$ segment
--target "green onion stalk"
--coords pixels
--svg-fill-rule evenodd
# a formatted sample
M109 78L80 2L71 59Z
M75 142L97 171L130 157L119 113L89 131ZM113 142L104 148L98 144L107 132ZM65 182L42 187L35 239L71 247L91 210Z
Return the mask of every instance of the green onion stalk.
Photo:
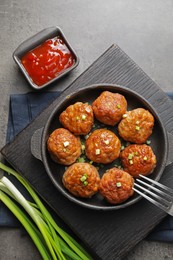
M32 198L32 202L28 201L5 175L1 173L0 176L0 200L5 204L21 223L24 227L30 236L37 248L42 258L46 260L87 260L91 260L92 258L80 244L70 235L61 228L57 224L51 215L42 202L37 194L28 182L17 172L13 169L0 162L0 169L13 176L23 185Z

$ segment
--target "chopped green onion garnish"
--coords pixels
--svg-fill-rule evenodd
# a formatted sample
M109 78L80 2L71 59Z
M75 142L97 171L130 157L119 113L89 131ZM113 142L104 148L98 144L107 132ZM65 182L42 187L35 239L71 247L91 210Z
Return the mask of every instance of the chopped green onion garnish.
M122 150L120 151L124 150L125 146L123 145L122 145L120 150Z
M128 157L128 159L132 159L133 158L133 154L129 154Z
M96 149L95 154L98 155L100 154L100 149Z
M82 182L86 181L87 177L83 175L80 179L81 181Z
M146 142L148 145L151 144L151 140L147 140Z
M83 143L81 146L82 151L86 150L85 149L85 145Z
M116 185L117 187L121 187L122 186L121 182L117 182Z
M123 114L123 116L121 117L126 118L127 116L127 114Z
M90 161L89 164L93 164L93 161Z
M87 183L89 182L85 181L83 182L84 186L87 186L89 184Z
M138 132L140 130L140 126L137 125L135 128Z
M64 144L64 148L65 147L69 146L69 141L66 141L62 144Z
M110 142L108 139L104 141L104 142L107 146Z
M77 162L83 163L84 161L85 163L85 158L83 157L79 157L77 160Z
M133 160L129 160L130 165L133 165Z
M120 104L117 104L117 108L120 109L121 108Z
M85 120L86 119L86 115L82 115L82 120Z
M148 161L146 160L148 159L146 155L143 159L144 161Z
M85 183L88 177L88 175L87 174L83 174L81 178L80 179L81 183L82 181L85 186L84 182Z

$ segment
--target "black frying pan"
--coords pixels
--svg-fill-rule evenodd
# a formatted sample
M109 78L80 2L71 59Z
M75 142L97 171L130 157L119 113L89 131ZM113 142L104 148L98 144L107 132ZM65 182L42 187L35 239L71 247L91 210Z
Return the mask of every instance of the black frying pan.
M153 180L159 180L163 172L165 167L168 163L168 155L169 151L168 146L168 135L164 127L162 122L157 113L148 101L141 96L135 92L127 88L120 86L109 84L98 84L85 87L72 93L66 97L61 100L56 107L49 117L47 122L44 128L37 130L34 134L31 140L31 150L34 156L42 161L45 167L47 173L53 183L57 189L59 191L65 196L72 201L82 206L93 209L106 210L110 210L123 208L128 206L138 201L141 197L136 194L134 195L125 202L119 205L112 205L107 202L98 194L94 195L91 199L86 199L75 197L67 191L64 187L62 183L62 177L65 170L65 166L53 162L48 153L46 145L47 140L50 134L57 128L62 126L58 119L61 112L67 108L71 104L73 104L78 101L92 103L102 92L106 90L124 95L127 100L128 106L128 111L137 108L142 107L150 111L153 115L155 119L155 123L152 136L149 138L151 141L151 146L157 158L157 165L152 174L150 175ZM116 164L116 160L113 163L105 166L99 170L100 176L109 168ZM118 136L116 127L109 127L109 129L114 131ZM58 191L57 194L58 197Z

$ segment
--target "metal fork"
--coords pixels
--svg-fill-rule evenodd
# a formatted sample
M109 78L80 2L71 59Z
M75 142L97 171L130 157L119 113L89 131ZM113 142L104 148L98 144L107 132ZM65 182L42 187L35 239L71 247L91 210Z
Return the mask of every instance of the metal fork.
M136 179L133 190L146 199L170 215L173 216L173 189L170 188L164 185L145 176L141 175L138 176L142 179Z

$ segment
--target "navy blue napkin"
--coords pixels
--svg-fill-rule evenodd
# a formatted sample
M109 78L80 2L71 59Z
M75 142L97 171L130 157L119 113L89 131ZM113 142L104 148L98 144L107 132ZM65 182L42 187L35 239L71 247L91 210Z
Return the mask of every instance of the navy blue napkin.
M15 135L16 135L26 126L44 109L60 95L60 92L44 92L40 93L36 92L30 92L32 93L22 94L14 94L10 96L9 118L8 121L7 134L6 141L8 142L12 140Z
M7 131L7 143L26 126L45 108L56 98L60 95L60 92L45 92L41 93L33 92L35 93L19 94L14 94L10 96L10 100L9 117ZM147 239L152 240L166 242L173 242L173 217L168 216L155 228L147 238ZM10 227L20 226L20 224L8 209L0 202L0 226L12 226ZM167 94L173 99L173 92Z
M34 92L30 92L32 93L22 94L14 94L10 96L9 107L9 113L7 130L6 141L7 142L11 141L15 135L16 135L25 127L44 109L60 95L60 92L44 92L40 93ZM13 227L20 226L20 223L18 221L5 205L0 201L0 226ZM13 182L19 186L19 184L12 176ZM24 191L21 186L21 190L24 194Z

